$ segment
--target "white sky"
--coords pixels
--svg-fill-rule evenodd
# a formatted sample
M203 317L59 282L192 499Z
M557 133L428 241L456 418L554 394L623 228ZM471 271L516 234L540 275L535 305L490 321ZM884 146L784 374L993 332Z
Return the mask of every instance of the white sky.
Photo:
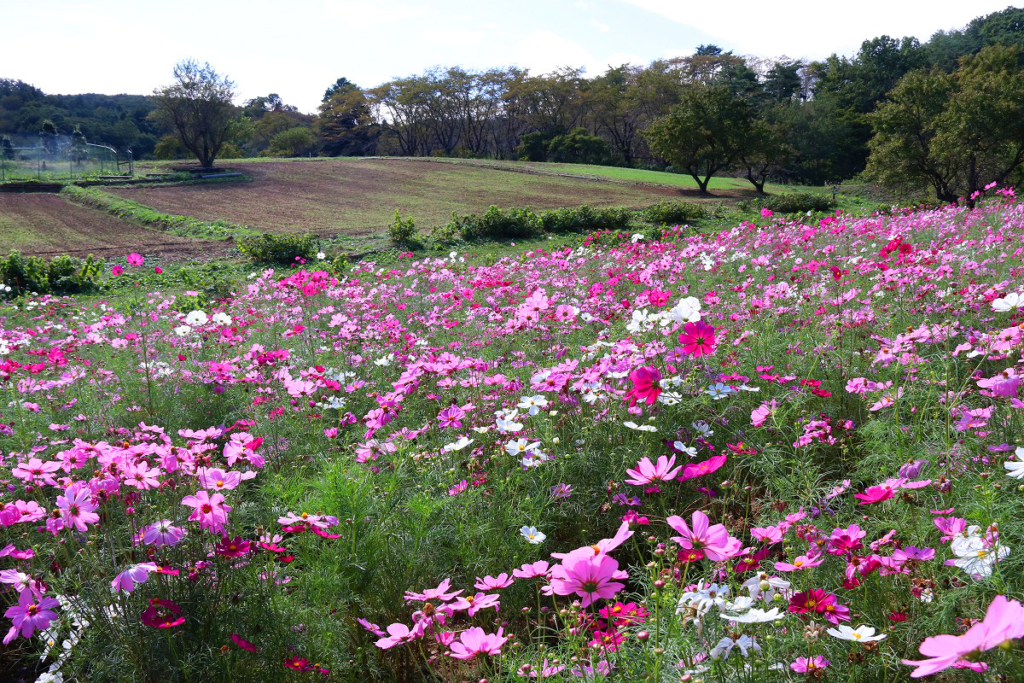
M189 56L207 62L236 82L240 101L275 92L302 111L314 112L327 86L342 76L364 88L440 65L478 69L515 64L541 73L566 65L586 67L588 75L601 74L609 65L646 64L657 58L691 54L697 45L708 42L743 55L821 59L833 53L853 55L863 41L884 34L896 37L915 36L924 42L936 31L964 27L972 18L1007 8L1008 0L860 0L854 3L803 0L714 2L687 0L525 0L498 2L486 0L247 0L175 0L169 3L146 0L0 0L0 78L22 79L49 93L93 92L146 94L170 81L174 63Z

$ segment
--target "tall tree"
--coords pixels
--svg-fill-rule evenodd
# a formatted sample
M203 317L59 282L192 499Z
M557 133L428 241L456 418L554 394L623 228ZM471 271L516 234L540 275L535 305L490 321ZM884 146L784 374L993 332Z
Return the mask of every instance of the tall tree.
M666 116L655 121L644 133L652 149L676 168L686 171L696 182L702 194L707 194L709 182L713 176L731 166L736 161L745 142L744 137L754 114L751 104L733 93L725 86L690 85L685 91L680 103Z
M154 90L157 107L153 116L175 131L181 143L199 162L202 167L212 167L220 151L227 141L232 130L234 109L234 83L225 76L220 75L207 63L201 65L191 58L178 63L174 68L174 83Z
M1016 47L988 46L974 56L964 58L957 72L947 74L937 69L913 72L904 77L890 95L890 101L882 105L872 117L875 136L872 140L868 170L870 175L886 186L904 190L930 186L939 200L953 202L965 197L972 205L977 193L989 183L1007 183L1024 165L1024 70L1021 66L1021 50Z

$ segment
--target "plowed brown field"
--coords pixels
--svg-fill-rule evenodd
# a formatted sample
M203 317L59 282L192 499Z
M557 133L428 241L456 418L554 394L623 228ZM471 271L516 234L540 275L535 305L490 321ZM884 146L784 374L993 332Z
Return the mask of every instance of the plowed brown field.
M119 256L134 251L150 256L160 256L166 259L180 260L221 255L231 250L230 243L207 240L187 239L129 223L99 211L74 204L55 194L28 194L0 193L0 252L16 249L26 254L52 256L65 253L82 257L90 253L100 256Z
M545 209L586 204L593 206L646 206L667 198L680 198L681 191L663 187L629 185L605 180L520 172L503 168L436 163L429 160L375 159L337 159L261 162L224 162L252 177L252 182L184 186L120 188L107 191L169 213L191 216L210 221L219 219L270 232L309 232L323 236L380 234L393 219L395 210L414 217L419 228L428 228L445 223L453 212L478 214L491 206Z

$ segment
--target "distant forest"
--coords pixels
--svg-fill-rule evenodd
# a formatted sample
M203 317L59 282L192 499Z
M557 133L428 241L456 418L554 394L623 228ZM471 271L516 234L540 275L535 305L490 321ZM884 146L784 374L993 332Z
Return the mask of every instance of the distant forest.
M621 65L591 79L571 67L540 76L513 67L474 72L457 68L438 68L365 89L341 77L326 90L317 113L304 115L272 93L240 105L232 134L220 157L265 156L409 155L504 158L666 168L683 172L698 152L684 152L686 129L699 116L711 116L744 128L745 140L732 140L729 159L699 158L699 175L718 163L714 171L763 179L816 184L850 178L865 170L882 125L878 113L885 105L914 96L894 90L909 73L924 74L933 79L958 78L944 86L948 95L979 81L962 71L963 60L979 54L985 47L1002 46L1012 50L974 62L975 72L983 62L1004 71L1007 58L1024 67L1024 9L1012 8L976 19L963 29L938 32L923 44L913 38L878 37L864 42L857 55L807 63L787 58L768 60L736 55L712 45L700 46L691 56L655 61L647 66ZM78 130L90 141L132 150L136 158L188 158L175 136L156 122L154 97L139 95L49 95L24 82L0 79L0 134L38 135L43 129L69 135Z

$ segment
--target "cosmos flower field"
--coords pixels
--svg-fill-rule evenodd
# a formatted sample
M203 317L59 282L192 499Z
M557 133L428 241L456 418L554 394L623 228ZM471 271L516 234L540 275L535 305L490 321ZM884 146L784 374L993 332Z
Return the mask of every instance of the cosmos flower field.
M1024 408L1019 389L1024 341L1024 206L1006 189L971 208L908 209L867 216L771 217L708 235L683 226L660 235L592 234L572 246L505 257L465 254L403 257L333 272L307 267L254 274L235 298L211 301L190 293L136 292L106 299L38 297L3 305L0 338L0 614L0 670L42 681L481 681L548 680L671 681L899 681L922 676L944 681L1020 680L1024 541ZM150 266L133 254L125 273Z

